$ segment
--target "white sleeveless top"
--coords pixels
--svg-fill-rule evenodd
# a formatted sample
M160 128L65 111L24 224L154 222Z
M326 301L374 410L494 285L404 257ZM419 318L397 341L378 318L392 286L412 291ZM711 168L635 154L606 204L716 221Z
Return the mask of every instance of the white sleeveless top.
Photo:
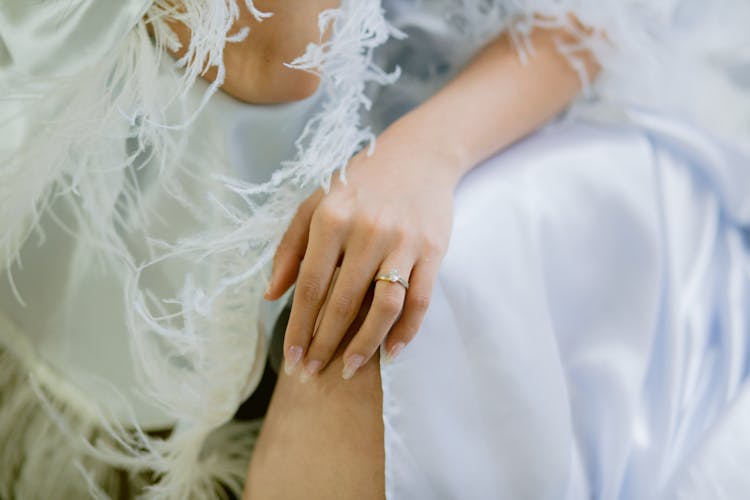
M111 405L119 409L121 422L130 419L128 406L134 410L138 423L146 429L164 428L173 424L172 419L145 397L142 382L134 371L133 356L126 324L125 285L116 273L92 259L92 252L63 226L74 224L70 204L61 197L42 221L43 240L32 236L21 251L21 264L14 265L10 274L5 271L0 282L0 322L18 344L30 340L31 351L39 355L77 395L94 402L112 399L113 394L120 393L130 405ZM191 137L213 134L218 137L233 174L242 179L255 182L267 181L280 162L293 156L295 139L320 102L321 92L301 101L276 105L255 105L243 103L220 92L213 96L197 121L192 125ZM138 179L150 184L145 190L150 210L154 209L175 234L190 234L197 230L194 219L160 188L154 178ZM146 282L150 290L180 286L188 269L171 262L150 267ZM268 336L284 301L262 302L260 319L248 319L248 328L257 326ZM130 241L133 255L143 255L147 250L144 240ZM201 142L190 142L187 154L202 155ZM203 95L206 85L200 81L191 92L198 98Z

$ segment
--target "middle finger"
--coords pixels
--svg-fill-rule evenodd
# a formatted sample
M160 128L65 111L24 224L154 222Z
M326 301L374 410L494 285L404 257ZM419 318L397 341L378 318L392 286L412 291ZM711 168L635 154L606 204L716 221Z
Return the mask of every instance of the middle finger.
M343 238L339 233L320 230L316 227L311 226L308 244L300 269L300 273L294 293L291 310L284 341L285 371L291 374L303 356L310 343L313 333L316 320L327 295L341 251Z
M321 370L328 363L340 344L347 330L357 316L370 285L380 259L376 248L370 245L370 241L365 238L353 238L353 243L345 249L342 265L330 296L326 302L320 313L322 317L314 335L306 356L305 369L302 375L303 380Z

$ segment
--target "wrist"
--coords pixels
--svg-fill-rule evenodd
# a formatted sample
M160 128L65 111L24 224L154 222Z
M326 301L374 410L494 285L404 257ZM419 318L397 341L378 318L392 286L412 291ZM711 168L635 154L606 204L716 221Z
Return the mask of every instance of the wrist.
M405 144L404 149L408 149L412 157L429 158L429 174L441 176L454 185L458 183L463 176L473 166L466 151L462 148L458 140L458 134L445 134L440 128L425 120L414 111L402 117L388 127L381 135L382 139L399 141Z

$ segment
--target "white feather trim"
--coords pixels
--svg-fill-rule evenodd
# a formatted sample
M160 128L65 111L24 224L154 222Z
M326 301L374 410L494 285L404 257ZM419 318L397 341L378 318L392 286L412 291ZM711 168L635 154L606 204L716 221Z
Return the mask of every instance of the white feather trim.
M637 107L671 113L727 137L750 154L750 73L749 46L750 4L742 0L723 0L708 3L694 0L383 0L395 14L394 25L401 27L401 21L414 19L426 26L425 13L443 22L453 45L470 49L470 53L498 33L507 32L514 41L522 61L534 56L534 49L529 36L535 28L561 28L573 34L578 43L559 43L559 49L579 73L585 88L584 97L571 111L581 114L601 113L603 109ZM603 69L596 82L591 82L580 57L584 52L592 53ZM454 51L453 66L460 67L467 63L466 51ZM623 115L618 113L611 118L622 121ZM581 30L581 25L592 29L586 32ZM574 14L580 24L574 21L570 14Z
M207 436L184 433L167 438L144 434L136 425L126 425L113 418L111 411L120 401L94 402L36 355L33 347L4 315L0 315L0 325L5 346L0 349L0 498L90 498L102 499L131 497L196 499L227 498L230 491L237 499L241 494L246 470L261 421L232 422L212 430ZM182 449L182 462L172 463L162 455L173 453L174 448ZM189 451L199 458L200 466L192 464ZM164 469L165 465L175 466L175 475Z
M224 460L214 464L205 456L206 439L227 422L257 383L265 361L265 339L253 325L263 284L258 280L298 203L317 186L327 186L334 171L343 169L350 157L374 138L360 123L360 109L370 105L363 93L367 82L392 83L398 74L385 74L372 63L372 50L396 33L384 19L378 0L344 1L341 7L320 14L321 31L332 26L331 40L312 46L290 66L321 73L327 100L299 137L297 158L283 165L268 184L254 185L219 175L227 191L213 198L226 219L211 231L175 242L150 240L152 259L142 263L129 253L125 235L144 231L158 214L146 213L137 182L129 181L135 168L155 168L162 186L200 219L197 203L180 185L179 178L200 174L182 154L187 129L224 79L222 52L238 10L233 1L189 0L177 11L166 1L155 1L123 42L92 64L56 83L22 79L10 82L17 102L38 83L40 91L21 106L17 114L41 134L24 134L2 171L2 248L8 265L47 208L50 196L68 196L77 211L77 235L128 282L129 329L138 368L151 397L178 423L169 440L155 440L137 428L134 434L116 422L104 427L117 446L100 445L89 450L100 463L133 471L148 470L158 479L145 493L148 498L206 498L220 481L237 489L241 481ZM171 302L144 289L140 278L152 267L173 260L196 262L199 274L186 276L182 292ZM165 19L179 19L192 30L191 42L176 71L163 48L176 48L177 41ZM218 76L198 103L192 103L187 93L210 67L216 67ZM94 496L101 496L106 490L93 469L87 476ZM150 39L145 25L152 23L155 45ZM206 186L215 186L217 178L205 177ZM246 2L259 20L265 15ZM126 142L136 146L128 153Z
M76 212L77 239L92 248L116 273L135 280L140 264L130 252L124 234L142 231L157 214L146 213L137 182L131 182L135 169L145 165L155 169L163 187L190 210L197 204L180 188L178 177L192 174L179 162L184 146L184 129L190 125L223 78L222 54L228 31L240 13L234 1L184 1L184 10L174 11L167 2L155 2L120 43L77 71L34 78L6 71L1 75L8 107L3 107L4 129L22 128L8 150L3 151L0 169L0 245L7 270L31 231L40 231L38 220L47 210L52 195L68 197ZM92 495L99 496L110 490L99 471L119 467L129 474L147 470L158 481L144 493L150 498L210 498L220 491L222 482L239 496L253 433L242 427L224 426L258 380L263 367L264 338L252 329L258 302L246 288L219 298L226 310L238 309L217 319L203 316L198 324L189 322L173 336L161 335L165 330L148 331L139 327L136 314L131 317L132 338L141 371L157 402L180 422L170 439L152 439L134 425L135 432L110 419L81 418L75 413L58 412L57 420L74 438L90 436L93 431L110 435L111 446L101 439L76 466L88 472ZM4 379L2 412L12 412L17 404L39 414L40 396L51 394L48 410L57 409L61 384L48 384L35 396L22 373L29 367L8 362L6 366L17 382ZM17 477L0 477L3 488L34 488L33 474L64 484L70 470L54 467L50 470L66 471L60 479L34 468L37 447L26 445L8 447L30 472L24 483ZM164 21L166 15L182 20L194 33L179 72L163 48L177 43ZM196 107L185 108L186 97L198 78L210 67L217 66L219 76ZM221 460L206 451L207 441L218 429L235 429L221 440L222 449L235 457ZM172 354L176 351L201 362L178 370ZM8 432L28 437L20 423L2 427ZM195 303L193 294L185 299L184 309L191 311ZM152 42L145 25L152 21L156 43ZM224 257L214 267L217 272L229 263ZM159 255L160 246L152 243L152 255ZM248 3L257 18L266 16ZM50 431L52 445L62 440ZM167 115L180 117L168 123ZM136 146L129 152L126 142Z
M145 228L156 215L145 211L137 184L129 181L134 169L147 164L156 169L163 187L200 218L200 210L176 179L196 173L180 162L187 130L224 79L222 55L225 44L249 34L226 35L239 13L235 2L220 0L184 0L184 8L176 11L169 0L157 0L133 22L134 27L121 42L88 65L52 79L35 79L20 75L3 76L5 133L13 146L0 154L0 255L6 268L17 256L24 241L35 229L52 196L67 196L78 209L78 235L129 281L129 327L140 370L153 397L179 424L170 439L156 440L113 423L103 427L118 445L88 449L100 462L134 471L149 470L158 480L145 495L152 498L185 498L209 494L220 480L239 490L240 469L206 457L204 446L212 432L226 422L256 383L265 353L264 339L248 324L257 314L257 300L263 288L260 277L298 203L317 186L328 186L335 171L343 172L348 159L362 146L374 146L373 135L361 122L361 112L372 106L364 91L368 83L387 85L398 79L398 71L387 75L374 61L375 49L400 33L385 17L379 0L343 0L340 8L321 13L320 28L334 27L331 40L310 46L290 67L320 72L326 96L323 109L310 121L297 142L298 156L283 165L267 184L251 184L229 177L205 178L206 184L224 183L224 194L214 199L225 220L216 230L175 242L151 241L153 259L140 263L129 251L122 233ZM517 0L432 0L414 4L446 18L460 43L472 48L455 53L467 55L489 37L507 28L524 56L534 53L527 36L534 26L561 26L576 31L567 14L574 12L583 24L606 30L582 37L580 46L560 46L575 66L578 52L591 49L607 70L597 89L599 98L669 108L698 103L693 92L671 97L665 89L682 88L679 82L664 80L666 60L682 77L695 76L694 90L711 81L724 92L733 112L714 121L737 133L737 123L747 127L748 99L701 58L674 59L674 47L663 43L678 7L676 2ZM144 290L140 279L150 266L173 259L188 260L209 275L187 276L181 292L172 305ZM180 19L194 33L177 70L164 49L178 44L165 19ZM186 96L198 78L213 66L219 76L196 105L186 106ZM81 461L79 466L88 472L92 494L106 494L108 487L93 464ZM698 105L687 113L710 124L718 107ZM246 0L247 6L258 20L266 16ZM21 407L32 404L28 393L19 395ZM73 432L86 434L93 424L87 423ZM155 44L145 28L149 21L154 29ZM123 145L129 140L136 146L130 153ZM165 314L175 304L178 314ZM740 2L731 3L742 13ZM180 119L167 121L176 112ZM0 475L0 486L9 479Z

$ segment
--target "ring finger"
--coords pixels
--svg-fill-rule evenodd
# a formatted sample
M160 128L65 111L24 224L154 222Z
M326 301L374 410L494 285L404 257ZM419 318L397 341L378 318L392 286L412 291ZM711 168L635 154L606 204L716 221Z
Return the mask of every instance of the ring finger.
M386 279L376 279L374 295L370 309L360 329L354 336L347 347L344 356L344 367L342 375L345 379L351 378L354 374L375 352L399 317L403 308L407 290L409 276L415 259L400 255L394 255L387 258L380 268L378 275L386 275L393 270L395 274L407 280L404 284Z

